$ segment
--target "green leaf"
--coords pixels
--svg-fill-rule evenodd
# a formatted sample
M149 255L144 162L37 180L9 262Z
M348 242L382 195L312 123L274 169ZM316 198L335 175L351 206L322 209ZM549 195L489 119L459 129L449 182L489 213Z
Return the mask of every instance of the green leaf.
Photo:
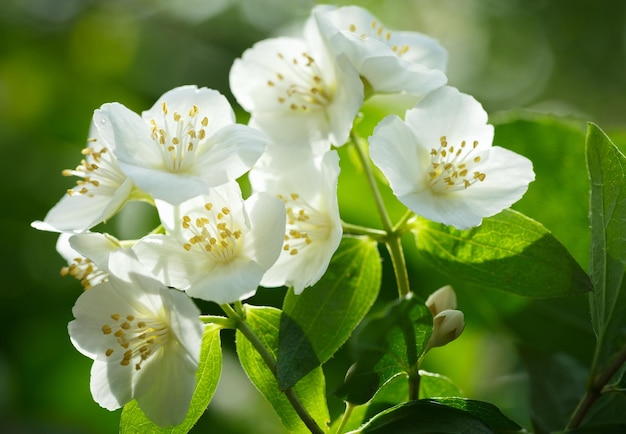
M205 327L203 335L200 359L197 375L197 383L187 416L181 425L164 428L154 424L147 418L134 400L124 406L121 417L120 426L120 432L132 434L147 433L161 433L165 434L188 433L202 415L209 404L217 386L221 374L222 360L220 333L221 327L212 324Z
M438 374L420 370L419 373L421 377L420 384L420 397L424 398L459 397L462 396L462 392L448 377Z
M587 162L591 187L590 213L591 235L591 261L590 272L595 291L591 295L591 310L592 322L598 336L598 351L593 368L600 369L615 352L619 346L623 346L626 338L626 289L623 281L626 256L626 158L604 133L595 124L589 124L587 138Z
M406 298L392 301L382 313L369 318L355 337L355 345L356 361L350 369L344 382L334 394L340 398L354 404L362 404L370 400L381 386L399 373L405 372L409 374L416 369L417 362L424 352L432 331L432 315L421 300L409 294Z
M382 411L409 400L409 395L408 376L404 373L400 373L389 380L379 389L371 400L366 404L357 406L353 409L348 422L345 426L345 430L355 430L365 421L375 416ZM420 384L420 398L443 397L457 397L462 395L461 391L445 376L421 370L419 372L421 377ZM336 419L331 428L331 432L335 432L339 425L340 419Z
M400 404L380 413L358 429L348 434L385 434L408 433L414 434L457 433L493 434L495 432L482 421L470 413L429 400L420 400Z
M494 146L501 146L525 156L533 162L536 178L530 185L528 190L521 200L513 205L514 209L539 221L562 243L580 264L587 265L589 257L589 237L580 235L587 233L589 229L587 197L589 193L589 188L585 164L585 139L586 127L585 122L574 119L519 110L508 112L502 112L490 117L495 127Z
M508 209L495 216L484 220L481 226L463 231L421 218L416 223L415 230L418 249L425 259L438 270L475 285L497 289L533 298L544 298L579 294L591 290L591 283L587 275L559 241L541 224L518 212Z
M445 397L441 398L433 398L431 401L440 403L450 407L456 408L465 412L469 413L483 421L487 426L496 432L517 432L523 429L521 426L506 416L494 405L486 402L456 397Z
M381 285L381 264L376 242L363 238L344 238L332 259L326 273L319 282L299 295L295 295L291 289L285 297L280 327L277 366L278 381L281 389L289 388L298 382L303 376L329 359L346 341L371 307L376 299Z
M566 426L584 391L589 370L577 360L565 354L554 354L534 351L522 346L519 353L527 369L530 382L530 401L533 424L538 432L549 432L561 429Z
M489 403L459 398L443 398L436 400L430 399L407 402L393 407L380 413L351 434L384 434L405 433L418 434L425 433L507 433L520 432L522 427L501 413L498 408Z
M270 403L289 432L298 433L308 433L309 431L301 420L284 393L279 389L276 378L249 340L238 330L236 334L236 347L240 362L246 373L255 386ZM304 407L321 428L325 427L330 419L326 402L325 379L322 368L316 368L304 377L293 389ZM246 305L245 308L247 325L251 328L275 360L278 350L278 341L281 313L279 309L268 307L257 307Z
M559 432L553 434L623 434L626 430L626 423L609 423L607 424L597 425L580 428L577 429Z

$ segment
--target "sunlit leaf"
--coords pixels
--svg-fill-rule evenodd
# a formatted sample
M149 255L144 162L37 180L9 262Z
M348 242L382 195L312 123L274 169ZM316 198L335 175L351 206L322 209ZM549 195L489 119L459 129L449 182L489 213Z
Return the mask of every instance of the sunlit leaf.
M446 376L421 370L419 373L421 377L420 384L420 398L460 397L462 394L461 390Z
M589 124L587 139L587 161L591 186L590 216L591 232L591 261L590 272L595 290L591 296L591 312L592 322L599 337L598 350L594 367L599 369L623 343L626 336L626 289L623 281L626 256L626 158L604 133L595 124Z
M283 391L279 389L275 376L250 342L241 332L237 330L236 339L236 347L240 362L251 381L270 403L289 432L298 433L309 433L309 431L296 412ZM325 427L330 419L326 402L325 378L321 368L316 368L304 377L298 383L293 389L304 407L320 427ZM278 350L278 338L281 314L281 310L270 307L257 307L246 305L245 309L246 313L246 322L275 360Z
M525 156L532 161L537 178L530 185L528 190L521 200L513 205L514 209L542 223L568 250L579 263L586 267L589 255L589 238L581 235L588 232L588 196L589 188L585 164L585 123L574 119L520 110L514 110L510 112L502 112L490 117L495 127L494 145L501 146Z
M432 332L432 318L431 314L422 301L411 295L393 302L381 313L369 318L355 337L355 347L356 361L350 369L342 386L334 394L347 402L355 404L362 404L370 400L381 386L398 374L414 370L419 358L423 353Z
M299 295L295 295L291 289L285 297L280 327L277 370L280 389L285 389L292 386L306 374L326 361L343 345L371 307L379 293L381 278L381 264L376 242L363 238L344 238L333 258L326 273L319 282Z
M193 396L188 413L182 424L172 427L163 428L151 422L144 414L134 400L124 406L121 417L120 426L120 432L132 434L146 433L180 434L189 432L202 415L212 399L221 374L222 358L220 335L221 327L214 325L209 325L204 329L199 367L198 368L196 389Z
M477 285L501 290L529 297L540 298L579 294L590 290L591 286L589 278L560 242L541 224L518 212L509 209L483 221L481 226L463 231L421 218L416 223L415 230L418 249L425 259L438 270Z

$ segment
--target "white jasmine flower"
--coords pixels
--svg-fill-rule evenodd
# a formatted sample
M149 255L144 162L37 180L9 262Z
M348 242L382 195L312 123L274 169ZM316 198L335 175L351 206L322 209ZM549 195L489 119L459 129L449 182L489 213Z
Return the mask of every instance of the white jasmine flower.
M365 9L355 6L338 7L327 5L318 5L313 10L313 15L322 35L327 39L336 53L345 53L375 93L388 93L407 92L419 96L423 96L448 82L445 73L447 59L447 52L436 40L420 33L404 31L392 31L384 27L378 19Z
M63 176L76 176L80 178L74 188L68 189L66 194L60 200L47 214L43 221L36 221L31 224L35 229L57 232L83 232L112 217L130 199L145 199L146 197L121 170L113 153L115 143L111 144L104 142L93 121L89 134L88 145L82 152L84 158L78 166L73 170L68 169L63 171Z
M141 260L154 275L166 284L186 291L188 295L222 304L244 299L254 294L264 273L269 269L279 256L285 229L285 210L280 200L265 194L255 194L243 202L239 186L235 181L210 190L209 194L195 197L175 207L161 201L156 201L161 221L169 234L148 236L139 241L134 248Z
M97 128L108 143L113 143L120 167L141 189L149 193L156 199L161 199L175 204L200 194L210 188L233 180L242 175L250 168L262 153L268 138L260 132L246 126L235 124L235 115L226 98L215 90L193 86L182 86L169 91L160 98L152 108L138 115L119 103L104 104L95 114Z
M394 115L386 117L375 129L369 140L371 158L386 177L394 193L402 203L414 212L431 220L464 229L480 225L483 218L491 216L510 206L521 198L534 178L532 163L526 158L502 147L492 147L493 127L487 124L487 114L475 99L450 87L444 87L429 94L412 109L408 110L404 121Z
M126 250L112 253L109 265L111 273L108 281L97 285L81 294L72 311L76 319L70 322L68 327L71 341L80 352L94 360L91 372L91 392L95 401L107 410L116 410L134 398L146 416L157 425L164 426L180 424L185 418L196 384L196 373L199 362L203 325L198 317L200 312L191 300L183 293L168 288L151 278L135 273L140 267L135 258Z
M296 294L301 293L304 288L314 285L326 271L329 263L341 240L342 234L342 225L339 212L337 193L337 182L339 174L339 157L335 151L330 151L316 158L302 157L301 152L292 152L265 154L249 174L253 190L267 192L277 196L285 203L287 222L282 253L276 262L263 277L261 284L267 287L273 287L285 285L293 287Z
M68 261L68 266L61 268L61 276L71 276L80 281L84 289L88 289L106 280L109 275L108 267L109 257L112 252L122 247L119 241L114 237L108 234L94 233L75 234L65 233L61 233L58 239L56 247L57 251L62 257Z
M342 146L347 140L355 117L363 102L363 86L357 72L345 56L335 56L321 39L313 22L309 21L305 27L304 38L281 37L262 41L245 51L240 59L235 60L230 73L230 87L240 105L251 114L250 124L264 131L278 144L313 144L315 149L322 152L328 149L328 140L334 146Z

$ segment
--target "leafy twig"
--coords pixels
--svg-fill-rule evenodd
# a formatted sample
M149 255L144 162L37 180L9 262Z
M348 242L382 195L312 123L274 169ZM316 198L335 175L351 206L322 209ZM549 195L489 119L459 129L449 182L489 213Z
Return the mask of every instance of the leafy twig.
M277 378L276 363L274 358L249 326L245 319L240 315L228 304L220 305L229 318L236 321L237 328L249 341L259 354L272 374ZM304 407L297 396L295 392L291 387L283 391L285 395L300 418L310 431L314 434L324 434L324 430L321 429L316 422Z

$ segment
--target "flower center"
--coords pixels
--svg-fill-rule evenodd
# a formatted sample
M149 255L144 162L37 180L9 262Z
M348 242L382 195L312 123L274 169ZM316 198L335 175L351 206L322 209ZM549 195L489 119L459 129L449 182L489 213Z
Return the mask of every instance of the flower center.
M90 259L79 257L73 259L73 262L61 269L61 276L70 276L80 281L81 284L84 290L90 289L93 286L104 281L108 277L108 273L96 267Z
M348 30L353 33L358 35L362 39L373 38L383 43L391 48L391 49L396 55L401 56L407 53L410 47L407 44L400 46L391 43L392 32L388 30L381 24L374 20L373 20L368 28L364 29L358 29L356 25L352 23L348 26Z
M324 240L329 236L330 230L328 218L294 192L287 196L281 195L277 196L285 203L287 216L286 223L286 231L284 239L283 250L288 251L290 255L296 255L308 246L314 242Z
M212 203L206 203L205 208L208 214L197 217L194 219L187 215L183 216L182 223L182 227L188 231L191 235L183 246L185 250L190 251L193 249L202 251L209 255L215 262L227 263L238 255L240 240L242 236L242 231L235 227L235 223L230 215L232 213L228 207L223 207L219 210L215 210Z
M332 93L323 81L321 72L313 57L305 52L301 53L301 57L286 58L280 51L277 55L280 60L281 70L272 78L267 81L267 86L274 89L277 94L277 100L280 104L289 108L289 110L299 112L305 112L312 109L321 109L328 105L332 99Z
M473 141L472 145L468 146L466 141L462 141L459 147L449 146L445 135L440 138L440 145L438 149L432 148L430 153L431 157L430 168L428 175L428 184L435 193L443 193L451 191L457 191L466 189L478 182L482 182L486 179L486 174L475 169L480 163L481 159L480 155L471 157L478 145L478 141Z
M67 190L68 195L72 196L77 195L86 195L91 198L97 195L112 197L119 187L126 179L126 177L119 168L113 155L104 147L97 151L92 147L87 147L80 152L86 157L81 162L74 170L68 169L62 171L63 176L76 176L83 179L77 181L75 187ZM93 144L97 143L97 138L90 138L88 141Z
M118 313L115 313L109 316L113 322L104 324L101 329L104 335L110 335L113 339L115 343L112 348L108 348L105 353L108 358L117 352L122 351L122 356L120 362L121 366L130 366L132 361L136 370L141 369L141 365L162 346L168 342L170 337L168 326L158 319L137 319L131 314L123 316Z
M206 136L206 129L210 120L205 116L200 119L199 115L199 107L194 104L185 116L176 111L170 112L165 100L162 104L162 110L164 117L163 125L159 125L155 119L151 119L150 123L152 130L151 137L160 147L166 168L171 172L184 172L191 166L194 160L194 156L199 144Z

